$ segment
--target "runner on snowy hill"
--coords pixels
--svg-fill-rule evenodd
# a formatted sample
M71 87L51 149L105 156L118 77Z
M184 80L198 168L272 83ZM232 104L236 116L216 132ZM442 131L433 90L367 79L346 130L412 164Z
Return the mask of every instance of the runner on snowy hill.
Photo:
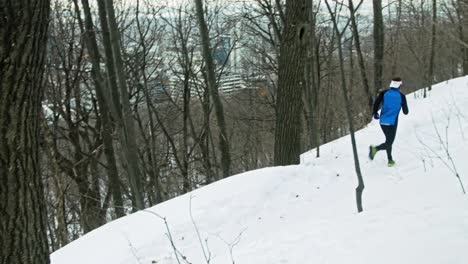
M379 150L386 150L388 159L388 166L391 167L395 165L392 155L392 145L396 136L398 121L398 117L401 109L403 109L403 113L407 116L408 110L407 101L405 95L398 90L402 84L401 78L397 77L398 78L393 78L389 86L390 88L380 93L374 103L373 112L373 118L377 120L380 119L380 124L385 136L385 142L378 146L371 145L369 148L369 157L372 161ZM382 108L379 116L378 110L382 103Z

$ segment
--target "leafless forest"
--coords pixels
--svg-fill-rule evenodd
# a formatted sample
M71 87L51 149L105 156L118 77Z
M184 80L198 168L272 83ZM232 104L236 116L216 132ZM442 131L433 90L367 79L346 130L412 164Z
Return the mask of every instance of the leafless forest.
M12 196L11 190L28 188L21 184L11 188L11 179L33 172L33 178L43 180L34 187L44 194L44 226L50 250L56 250L86 233L112 220L138 210L149 207L234 174L267 166L297 164L301 153L314 148L319 157L321 145L362 128L371 120L371 104L380 89L385 89L391 77L400 76L403 80L403 92L408 93L426 86L425 92L417 95L425 98L433 83L468 74L468 0L360 0L206 0L175 1L168 5L167 1L147 0L104 0L36 1L48 6L48 12L39 10L40 5L29 1L0 0L0 165L1 182L0 213L10 212L7 201L24 198ZM9 58L29 53L44 56L35 61L18 58L18 63L34 63L44 73L33 76L28 85L37 92L28 96L11 97L13 89L22 89L10 68ZM6 172L15 158L12 148L25 142L24 151L38 151L37 162L24 161L28 169L16 172ZM44 39L39 28L33 34L16 26L22 23L40 24L48 40L29 45L14 45L28 38ZM37 131L37 144L31 144L12 124L25 122L35 118L26 131ZM20 114L21 109L6 108L7 102L27 102L43 107L33 107L30 114ZM0 233L6 234L11 226L2 216ZM7 19L9 11L22 14L23 10L30 10L15 20ZM18 141L10 141L12 133L18 137Z

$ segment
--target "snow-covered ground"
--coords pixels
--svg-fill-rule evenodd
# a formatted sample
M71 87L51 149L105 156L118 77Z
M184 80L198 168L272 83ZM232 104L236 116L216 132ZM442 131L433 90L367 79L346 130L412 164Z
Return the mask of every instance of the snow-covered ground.
M458 173L468 186L468 78L460 78L436 85L427 99L417 98L412 94L407 96L410 112L409 116L400 115L398 134L394 146L394 158L398 164L392 168L386 167L386 153L380 152L372 163L367 157L368 145L382 143L383 135L376 120L356 134L363 175L366 187L363 194L364 212L357 214L355 202L356 179L349 135L321 147L321 158L315 158L315 150L302 155L302 165L260 169L231 177L151 208L114 221L90 233L52 254L52 264L71 264L204 263L208 263L301 264L311 263L408 264L468 264L468 201L454 172ZM447 144L452 163L448 156L443 144ZM154 214L167 218L167 227L164 221Z

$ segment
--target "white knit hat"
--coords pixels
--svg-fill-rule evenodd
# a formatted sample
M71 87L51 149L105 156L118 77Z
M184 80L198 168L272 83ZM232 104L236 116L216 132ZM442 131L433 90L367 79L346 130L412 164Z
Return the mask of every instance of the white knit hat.
M399 88L401 86L402 82L403 81L394 81L392 80L389 86L391 88Z

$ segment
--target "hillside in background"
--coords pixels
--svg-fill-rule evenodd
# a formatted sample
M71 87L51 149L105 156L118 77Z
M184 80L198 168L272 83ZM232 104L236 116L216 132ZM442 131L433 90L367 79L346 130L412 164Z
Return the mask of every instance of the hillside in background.
M362 170L366 186L364 193L364 213L357 214L353 189L357 186L349 135L321 147L321 157L316 159L314 149L302 155L301 165L295 166L265 168L230 177L179 197L104 225L52 254L52 264L200 263L247 263L264 264L337 263L382 264L386 263L463 264L468 263L468 198L464 195L460 181L465 181L468 188L468 167L466 150L468 146L468 78L464 77L435 85L427 98L423 99L418 93L407 95L410 112L408 116L400 115L398 132L394 146L395 168L386 167L386 155L380 152L372 163L367 157L368 145L381 143L384 137L376 120L356 133Z

